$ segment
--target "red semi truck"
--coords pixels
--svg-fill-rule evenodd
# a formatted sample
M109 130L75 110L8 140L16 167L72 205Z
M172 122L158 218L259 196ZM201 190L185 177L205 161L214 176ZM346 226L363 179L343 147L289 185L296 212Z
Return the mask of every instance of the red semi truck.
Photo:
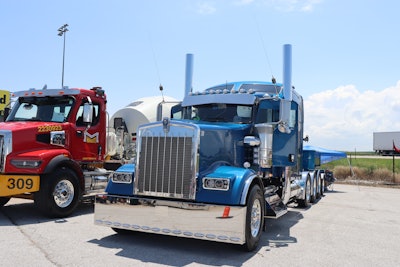
M33 199L37 207L45 214L52 217L64 217L70 215L77 206L81 197L92 196L104 190L110 177L115 174L115 165L108 164L115 154L113 162L118 166L123 163L127 163L132 155L128 155L121 150L132 145L128 142L134 138L136 128L133 121L153 121L165 115L168 109L161 110L165 99L156 104L148 105L142 101L132 103L132 107L125 107L121 116L113 117L108 128L108 115L106 111L107 98L103 89L99 87L88 89L69 88L65 87L61 89L32 89L13 93L12 97L17 98L6 121L0 123L0 207L4 206L12 197ZM155 110L154 106L158 107L157 118L151 116L150 109ZM121 175L132 175L126 172ZM109 154L110 149L115 152Z

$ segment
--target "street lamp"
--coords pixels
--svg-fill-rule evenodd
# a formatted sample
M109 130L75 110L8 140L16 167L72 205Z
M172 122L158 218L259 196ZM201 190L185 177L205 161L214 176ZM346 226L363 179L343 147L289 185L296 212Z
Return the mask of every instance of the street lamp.
M62 71L62 89L64 85L64 70L65 54L65 40L66 32L68 31L67 26L68 28L68 24L65 24L59 28L58 31L58 36L64 36L63 50L63 54Z

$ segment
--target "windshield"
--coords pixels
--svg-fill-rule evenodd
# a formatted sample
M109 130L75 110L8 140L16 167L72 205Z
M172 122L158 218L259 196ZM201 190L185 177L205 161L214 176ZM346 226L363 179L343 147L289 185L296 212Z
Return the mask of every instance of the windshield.
M251 123L252 111L252 106L232 104L224 104L218 103L220 104L210 104L195 106L192 109L191 119L193 120L213 122L225 122L242 123L246 124Z
M11 113L7 119L7 121L33 121L56 122L64 122L66 121L72 106L74 102L74 98L62 96L60 97L20 97L16 103L13 107Z

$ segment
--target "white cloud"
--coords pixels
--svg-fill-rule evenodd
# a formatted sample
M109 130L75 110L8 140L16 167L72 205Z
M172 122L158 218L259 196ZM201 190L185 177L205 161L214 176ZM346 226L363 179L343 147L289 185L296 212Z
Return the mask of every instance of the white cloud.
M309 12L313 11L315 6L321 2L321 0L309 0L305 1L297 1L300 2L300 7L299 5L300 10L305 12Z
M280 11L287 12L312 12L317 4L319 4L324 0L261 0L265 5L270 6ZM246 0L241 1L246 2Z
M286 12L312 12L316 5L320 4L323 0L232 0L232 4L239 7L255 5L259 6L263 6L270 7L279 11ZM207 15L215 13L217 9L214 2L210 1L201 1L197 3L197 12L203 15Z
M335 89L326 91L309 96L305 101L305 135L309 135L310 139L310 144L332 149L351 151L372 151L373 136L373 132L392 131L400 131L400 80L396 85L379 91L369 91L361 92L352 85L342 86Z
M251 4L256 0L238 0L234 2L235 5L242 6Z
M202 1L202 2L197 3L197 11L199 14L206 15L212 14L216 12L216 8L214 4L215 3L209 2Z

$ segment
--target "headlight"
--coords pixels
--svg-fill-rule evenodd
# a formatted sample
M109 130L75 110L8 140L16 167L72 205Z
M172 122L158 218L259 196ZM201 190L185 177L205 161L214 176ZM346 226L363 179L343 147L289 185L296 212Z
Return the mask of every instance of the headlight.
M112 182L116 183L120 183L129 184L132 182L132 174L130 173L118 172L114 172L112 176Z
M41 165L42 161L40 160L12 160L10 161L12 165L18 168L37 168Z
M203 179L203 187L204 189L213 190L218 190L227 191L229 190L230 180L225 178L216 178L206 177L204 178Z
M54 145L63 146L65 145L65 131L52 131L50 134L50 144Z

